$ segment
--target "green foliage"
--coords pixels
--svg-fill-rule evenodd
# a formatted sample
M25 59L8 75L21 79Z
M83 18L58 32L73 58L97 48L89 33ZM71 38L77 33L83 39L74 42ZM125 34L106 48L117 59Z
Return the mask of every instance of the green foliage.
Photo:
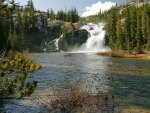
M19 98L30 95L31 94L32 94L36 87L37 83L38 82L32 81L34 82L25 82L27 75L28 74L24 73L22 74L17 76L11 77L10 76L6 74L3 78L3 79L0 80L1 81L0 86L1 86L0 89L0 94L1 98L15 98L13 97Z
M73 8L71 9L66 12L65 12L62 10L58 11L56 15L56 19L59 20L70 22L74 23L79 21L79 16L77 11L76 8Z
M137 27L136 38L137 42L136 49L137 53L142 53L142 41L143 37L142 36L141 23L141 18L139 12L137 15Z
M0 98L19 98L32 94L36 87L37 83L36 81L30 82L27 81L27 73L31 72L35 72L37 70L41 68L42 67L38 64L35 64L31 58L30 60L20 53L16 52L10 52L6 59L1 62L0 63L0 73L1 71L0 80Z
M131 30L130 32L131 27L131 23L130 10L129 8L131 7L127 5L129 4L127 4L126 8L126 12L124 13L126 13L125 17L126 15L125 20L125 27L126 39L128 52L131 53Z
M24 56L22 55L20 54L22 53L16 53L12 55L11 54L11 58L7 60L2 62L0 65L0 70L5 71L3 72L8 71L12 71L23 72L27 72L25 73L29 72L33 72L41 68L41 65L37 64L36 64L31 60L26 60Z
M150 8L150 4L146 3L143 4L143 5L139 7L135 5L131 5L127 4L120 10L120 8L116 7L107 12L106 25L107 36L109 37L109 44L114 51L121 50L127 50L129 54L130 53L136 52L137 53L148 52L150 49L150 45L149 47L150 41L149 37L150 31L150 14L149 12ZM117 16L117 20L116 18Z
M44 21L42 20L38 20L39 16L40 15L36 15L37 13L37 12L34 8L34 6L32 0L29 0L27 5L23 8L13 2L14 3L10 3L9 1L4 0L3 2L0 2L0 35L0 50L3 48L17 50L23 50L28 49L31 51L33 51L40 50L39 46L41 45L45 38L46 41L46 34L44 30L42 29L46 26L46 22L45 25L45 26L40 29L39 21Z
M107 23L107 32L109 36L109 44L113 50L114 48L115 50L116 38L117 40L116 31L117 17L116 14L117 16L117 14L117 9L115 7L111 9L111 14L106 17L109 19Z
M56 17L55 13L52 8L49 12L49 8L47 11L47 18L51 18L49 19L54 20Z
M59 20L66 22L70 22L74 23L79 21L79 16L77 11L76 8L72 8L67 11L60 10L55 14L53 10L51 8L50 12L48 9L47 12L47 17L51 19L52 20L56 19Z
M116 31L116 36L117 38L115 48L116 50L120 49L118 50L124 50L124 45L125 47L124 42L125 41L123 37L124 37L122 25L120 19L120 17L118 17L119 22L118 20L117 22Z
M63 10L58 11L56 15L52 9L45 12L37 11L34 7L32 0L29 0L25 6L24 7L20 7L19 4L15 4L15 2L11 3L9 1L5 0L1 1L3 2L0 2L0 50L4 48L15 50L23 51L23 50L27 49L31 51L40 51L42 50L41 45L47 40L48 34L48 25L47 21L52 20L56 20L54 19L65 21L74 23L79 21L79 16L77 11L76 8L72 8L69 10L64 12Z
M108 12L107 11L103 12L99 11L100 12L96 15L92 15L87 17L84 17L80 18L80 21L83 22L93 22L96 23L94 22L98 23L101 19L101 21L105 19L107 15Z

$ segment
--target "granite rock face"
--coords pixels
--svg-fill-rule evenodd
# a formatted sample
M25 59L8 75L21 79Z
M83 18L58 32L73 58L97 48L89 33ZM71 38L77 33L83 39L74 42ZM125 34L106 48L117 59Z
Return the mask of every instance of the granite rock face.
M81 47L80 46L84 43L85 43L88 38L88 31L84 30L74 30L70 32L65 35L64 37L60 38L59 43L59 49L63 51L69 51L75 48Z
M48 34L48 38L47 42L45 46L46 46L46 50L49 51L60 51L58 50L65 51L69 51L75 48L81 47L80 46L84 43L85 43L88 38L89 33L87 32L89 31L82 29L81 31L80 27L83 25L80 23L73 23L75 24L68 22L55 21L50 23L49 24ZM56 39L58 39L58 42L56 42Z
M59 37L60 34L62 30L61 26L62 28L62 22L60 21L52 21L54 22L49 22L48 27L48 41L51 41Z

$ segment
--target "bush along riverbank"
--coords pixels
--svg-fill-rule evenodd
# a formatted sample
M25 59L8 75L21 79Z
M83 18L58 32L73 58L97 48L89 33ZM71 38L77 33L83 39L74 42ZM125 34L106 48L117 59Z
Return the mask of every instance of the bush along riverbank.
M100 90L100 86L95 86L95 92L91 92L93 91L89 89L87 85L86 87L81 86L80 87L81 83L76 81L75 82L69 81L67 84L66 82L64 87L64 83L62 84L60 88L57 89L57 88L45 95L44 97L39 95L34 99L36 100L35 102L40 105L42 109L49 112L62 113L92 113L109 112L114 112L115 99L113 95L109 94L108 92L103 89L104 90ZM94 85L92 84L91 84L92 86ZM66 88L67 86L67 90Z
M10 51L7 56L7 57L0 61L0 99L17 98L19 98L32 94L36 87L37 83L36 81L29 82L26 80L28 73L34 72L42 67L41 66L41 65L34 63L33 58L29 53L25 52L21 53L12 51Z

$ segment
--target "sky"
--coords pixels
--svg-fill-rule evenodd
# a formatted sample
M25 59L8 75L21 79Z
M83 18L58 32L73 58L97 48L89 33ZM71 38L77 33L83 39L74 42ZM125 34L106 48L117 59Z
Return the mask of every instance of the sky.
M116 4L114 3L121 4L123 3L127 0L32 0L36 9L39 10L43 11L47 11L47 9L51 9L51 8L56 12L61 9L63 10L67 9L65 10L72 8L72 7L76 7L77 10L80 16L84 17L94 14L96 14L100 9L100 7L102 11L104 10L108 10L110 8ZM26 5L28 0L15 0L16 3L20 2L20 5Z

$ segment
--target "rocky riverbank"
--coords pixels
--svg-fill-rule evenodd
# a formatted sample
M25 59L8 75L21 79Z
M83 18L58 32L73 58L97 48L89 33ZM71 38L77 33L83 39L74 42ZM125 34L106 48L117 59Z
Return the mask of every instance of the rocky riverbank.
M116 53L112 52L100 52L96 54L99 55L110 57L122 58L131 59L144 60L150 60L150 53L136 54L129 54L125 52Z

